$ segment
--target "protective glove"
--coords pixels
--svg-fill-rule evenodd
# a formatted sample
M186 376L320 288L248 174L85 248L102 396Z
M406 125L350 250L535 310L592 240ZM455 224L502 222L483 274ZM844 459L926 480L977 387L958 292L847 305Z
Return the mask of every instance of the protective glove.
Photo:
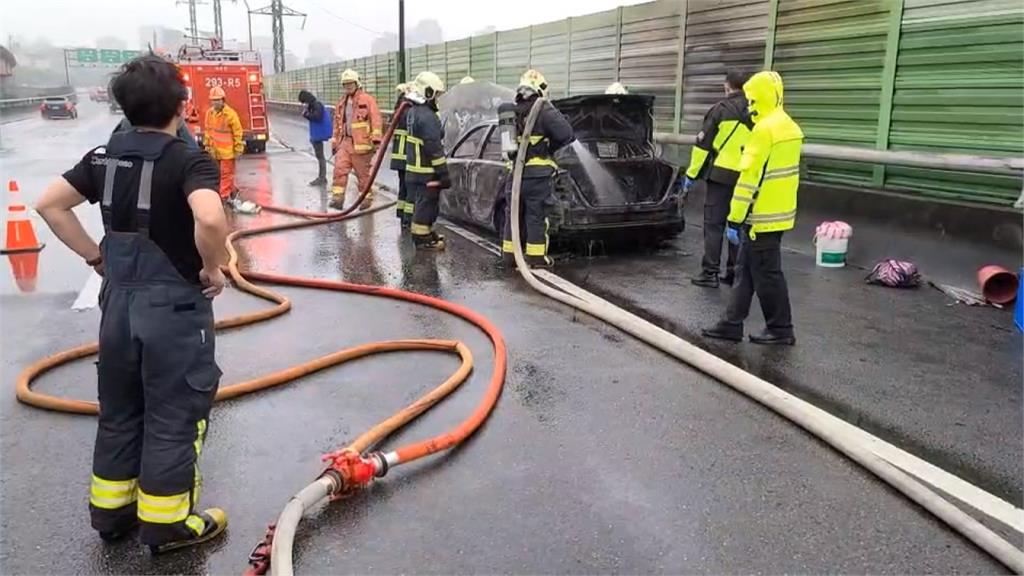
M684 193L689 193L692 189L696 182L688 176L684 176L682 184L682 189Z
M433 181L428 184L431 188L435 188L439 190L444 190L450 188L452 184L450 179L448 175L444 174L437 179Z
M726 234L728 242L733 245L740 245L740 233L741 229L739 225L728 221L727 225Z

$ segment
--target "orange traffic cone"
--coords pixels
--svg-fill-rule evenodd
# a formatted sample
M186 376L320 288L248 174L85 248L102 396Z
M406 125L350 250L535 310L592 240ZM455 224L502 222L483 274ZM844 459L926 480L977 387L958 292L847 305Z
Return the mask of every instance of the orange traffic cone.
M45 245L39 243L34 231L32 222L28 217L27 208L18 197L19 189L16 181L10 180L8 185L10 196L8 202L8 216L6 236L6 243L0 250L0 254L27 252L39 252Z
M8 256L16 283L20 291L24 293L30 293L35 291L37 281L39 252L23 252L21 253L15 253Z

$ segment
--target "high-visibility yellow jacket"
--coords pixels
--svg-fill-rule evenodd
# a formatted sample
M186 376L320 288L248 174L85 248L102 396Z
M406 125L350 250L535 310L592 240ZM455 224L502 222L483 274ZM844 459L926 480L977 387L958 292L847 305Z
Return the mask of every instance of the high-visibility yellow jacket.
M215 160L236 158L244 153L245 147L242 128L238 114L230 107L226 105L219 113L212 106L206 113L203 133L205 146Z
M685 173L687 177L695 180L702 177L730 186L734 186L738 178L743 147L746 143L753 125L749 117L745 95L740 90L714 104L707 112L691 153L691 161ZM712 159L711 166L707 166L709 157Z
M801 150L804 136L801 129L782 108L782 80L775 72L760 72L744 85L751 108L755 125L744 147L740 163L741 173L734 190L728 219L730 223L750 225L752 238L759 232L772 232L790 230L795 226Z

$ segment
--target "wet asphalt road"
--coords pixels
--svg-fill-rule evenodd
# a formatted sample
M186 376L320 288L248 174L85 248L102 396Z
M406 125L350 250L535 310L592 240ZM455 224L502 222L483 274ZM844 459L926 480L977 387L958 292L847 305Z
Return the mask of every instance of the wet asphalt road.
M607 326L546 300L497 270L492 255L452 234L449 251L439 255L415 254L388 212L356 221L255 238L241 243L245 264L262 270L390 285L436 295L480 311L503 330L511 354L506 389L493 415L476 436L449 454L398 469L363 493L315 511L301 525L296 547L298 573L740 573L822 572L923 573L1002 572L999 565L853 464L764 409ZM3 397L0 401L0 571L6 574L155 573L239 573L248 552L289 496L320 472L319 455L341 445L443 379L457 366L449 357L418 353L371 358L215 407L204 458L204 502L226 507L232 520L227 536L199 550L152 558L131 541L107 547L89 530L86 505L94 419L42 412L15 403L12 387L17 372L37 357L93 339L99 314L68 309L87 273L43 230L46 242L37 293L0 295ZM386 445L392 446L442 431L464 418L480 398L492 365L490 346L477 329L434 310L378 298L282 287L295 303L291 314L258 326L219 335L218 356L227 384L353 345L381 339L435 337L463 339L474 351L477 369L463 388ZM274 146L264 157L246 158L240 166L240 184L250 198L307 207L323 205L322 192L304 186L316 170L312 158ZM30 134L50 129L34 119L25 121L25 144L1 160L24 181L44 182L58 170ZM44 376L38 389L83 398L94 397L94 371L86 361ZM61 163L69 163L106 135L106 110L84 106L79 123L93 127L61 139ZM737 361L800 368L808 336L795 351L750 351ZM232 290L215 303L219 318L264 305ZM983 454L990 432L950 437L965 454ZM1019 434L996 439L1007 446L1005 460L1020 461ZM615 293L619 260L606 260L605 292ZM907 401L894 402L892 419L919 418ZM978 409L964 390L947 402L968 413ZM680 323L709 318L719 304L710 302ZM236 217L242 227L280 217ZM881 386L855 382L882 403ZM988 418L1007 418L992 396ZM667 301L693 298L678 285ZM876 349L865 363L892 361ZM287 137L290 128L275 119L275 130ZM1021 402L1011 389L1002 402ZM841 346L831 353L850 362Z

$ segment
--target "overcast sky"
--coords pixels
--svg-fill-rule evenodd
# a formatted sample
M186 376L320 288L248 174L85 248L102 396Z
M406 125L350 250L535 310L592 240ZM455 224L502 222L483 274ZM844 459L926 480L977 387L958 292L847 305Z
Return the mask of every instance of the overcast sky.
M66 46L95 46L95 38L102 36L120 36L132 49L139 46L139 26L156 25L182 29L188 26L188 7L184 4L175 5L175 0L47 0L37 9L13 9L22 2L0 0L0 42L6 44L10 35L28 39L44 36L55 44ZM636 0L519 0L504 2L492 0L406 0L406 26L411 27L422 19L434 18L441 24L445 41L462 38L488 26L503 30L609 9L621 5L641 3ZM345 59L369 54L371 41L381 32L397 30L397 0L285 0L285 5L309 15L304 30L300 29L301 18L285 18L285 46L302 58L306 57L309 40L330 39L336 54ZM222 0L225 37L245 41L248 35L244 1ZM201 0L207 3L197 7L199 29L213 30L212 0ZM269 16L253 16L253 35L269 36L271 32ZM270 0L248 0L253 9L268 5Z

